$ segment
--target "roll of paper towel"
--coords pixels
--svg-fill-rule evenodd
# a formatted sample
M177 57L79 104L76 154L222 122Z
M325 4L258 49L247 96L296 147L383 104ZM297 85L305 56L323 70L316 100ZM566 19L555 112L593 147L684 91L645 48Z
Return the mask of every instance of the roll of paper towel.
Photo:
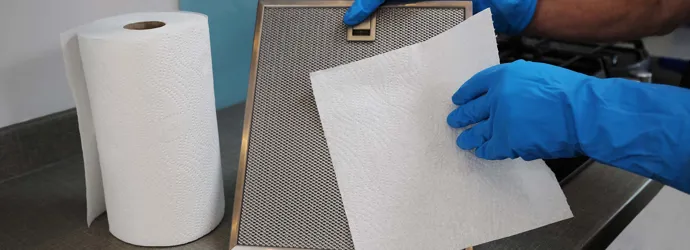
M131 244L149 246L167 246L183 244L199 238L210 232L219 224L224 212L224 200L215 109L208 23L206 16L194 13L172 12L168 13L134 13L99 20L63 33L61 39L68 80L76 103L84 158L87 194L87 220L89 224L107 209L110 232L118 238Z

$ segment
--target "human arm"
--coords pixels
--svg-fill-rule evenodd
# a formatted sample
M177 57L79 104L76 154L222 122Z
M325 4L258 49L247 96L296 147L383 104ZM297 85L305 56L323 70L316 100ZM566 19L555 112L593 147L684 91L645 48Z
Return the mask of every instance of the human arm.
M690 22L690 1L686 0L608 0L604 1L598 0L538 0L532 21L526 28L524 33L558 39L588 41L616 41L636 39L648 36L666 34L683 24Z
M468 150L474 149L478 157L493 160L521 157L526 160L560 158L586 155L600 162L654 179L690 194L690 90L664 85L641 83L623 79L600 79L550 65L521 61L511 63L499 65L482 71L466 82L453 97L453 102L460 106L448 116L448 123L453 127L459 128L474 124L474 126L462 132L457 141L459 147Z

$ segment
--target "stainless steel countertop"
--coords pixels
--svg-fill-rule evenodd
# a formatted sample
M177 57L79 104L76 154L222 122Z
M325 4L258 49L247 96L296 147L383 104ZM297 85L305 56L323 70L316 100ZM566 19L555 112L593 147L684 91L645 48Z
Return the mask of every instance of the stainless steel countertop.
M573 218L530 231L475 247L476 250L489 249L581 249L598 234L619 211L624 206L646 186L648 179L625 171L594 162L562 187L573 213ZM651 188L660 187L652 183Z
M0 250L9 249L139 249L143 248L125 243L117 239L109 233L106 215L99 216L88 229L86 222L86 206L83 161L80 154L45 167L30 174L0 183ZM218 120L226 206L225 216L218 227L208 235L191 243L169 249L229 249L230 221L240 146L244 105L236 105L222 110L217 113Z
M45 167L30 174L0 183L0 249L135 249L140 248L120 241L109 233L106 215L101 215L88 229L86 225L86 210L82 156L75 156ZM606 223L645 183L646 179L633 174L599 164L594 164L583 171L563 187L575 218L560 222L504 239L478 246L475 249L578 249L585 245ZM231 213L240 143L244 105L237 105L218 112L218 116L222 162L225 185L226 205L225 217L219 226L208 235L196 241L172 249L227 249L229 245L230 225L229 221Z

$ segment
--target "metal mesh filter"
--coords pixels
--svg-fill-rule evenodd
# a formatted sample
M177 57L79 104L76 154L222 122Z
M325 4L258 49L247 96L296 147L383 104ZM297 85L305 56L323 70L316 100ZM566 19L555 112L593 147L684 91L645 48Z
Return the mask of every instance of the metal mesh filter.
M333 7L265 7L263 14L260 48L247 157L247 161L239 228L238 245L316 249L354 249L330 157L310 84L309 73L362 59L426 40L464 21L464 8L419 8L415 7L383 8L377 12L376 40L372 42L346 42L346 28L341 21L347 8Z

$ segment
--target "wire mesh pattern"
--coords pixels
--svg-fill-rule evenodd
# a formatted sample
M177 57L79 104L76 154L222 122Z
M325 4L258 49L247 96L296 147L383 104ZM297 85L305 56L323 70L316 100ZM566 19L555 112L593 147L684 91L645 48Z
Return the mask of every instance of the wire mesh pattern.
M246 171L238 239L238 245L314 249L350 249L354 248L336 179L311 88L309 73L356 61L426 40L451 28L464 20L464 8L426 8L408 7L380 9L377 14L376 40L372 42L347 42L346 37L346 27L341 20L347 8L333 7L264 7L259 56L247 157Z

